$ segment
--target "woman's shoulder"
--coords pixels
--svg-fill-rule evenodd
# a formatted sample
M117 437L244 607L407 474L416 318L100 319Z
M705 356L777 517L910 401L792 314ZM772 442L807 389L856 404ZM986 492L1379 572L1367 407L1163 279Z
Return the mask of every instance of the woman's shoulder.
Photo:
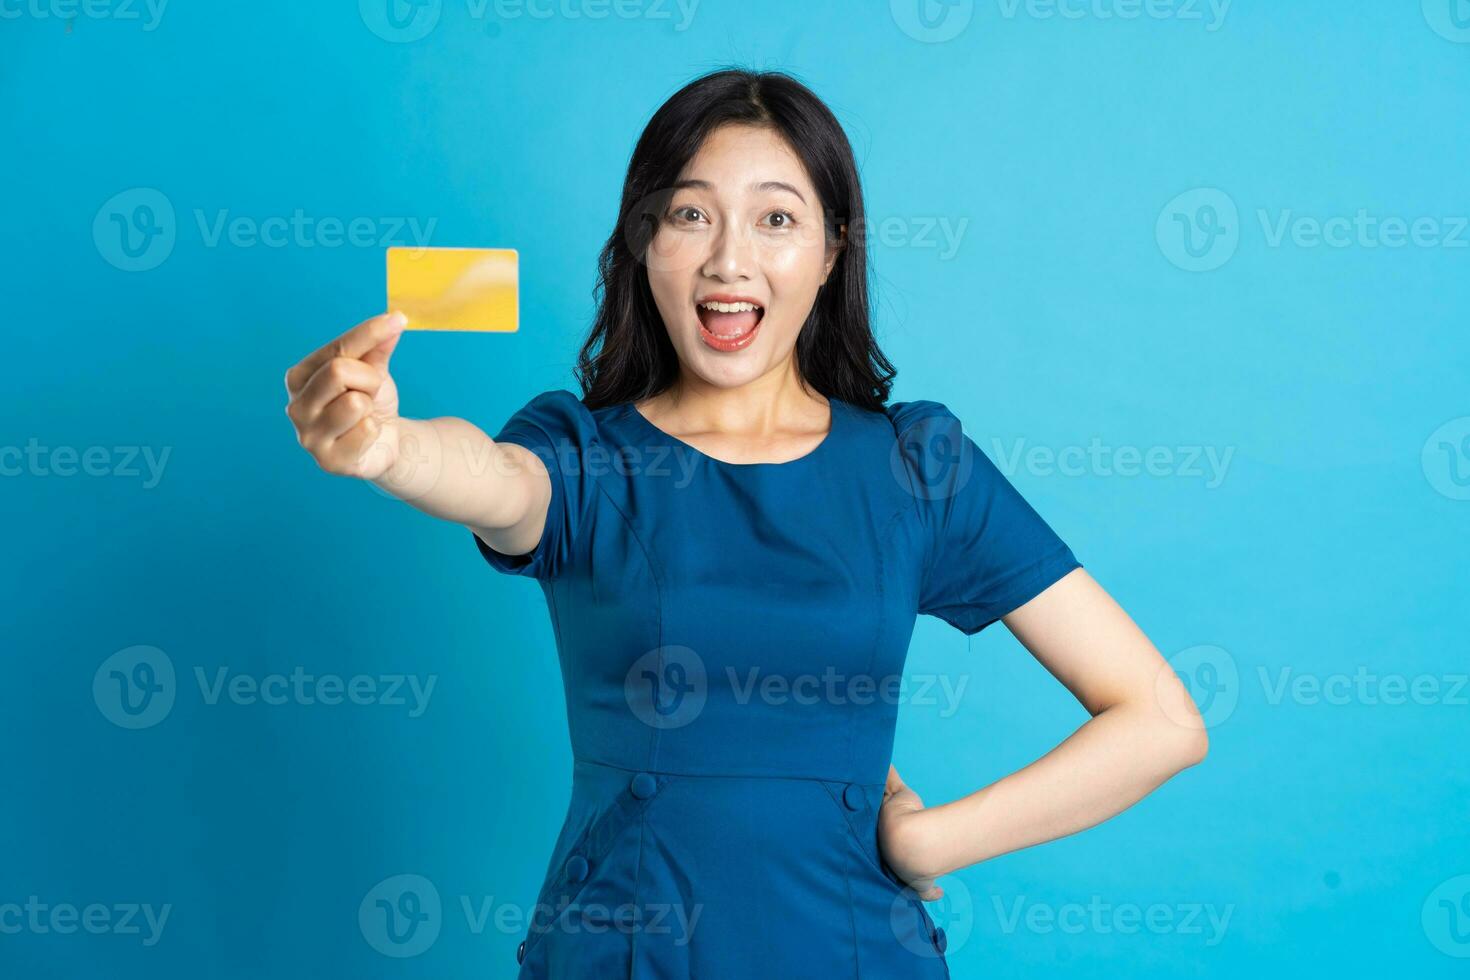
M976 470L986 468L983 455L966 433L960 419L947 403L934 399L912 399L888 403L871 415L875 430L881 430L885 442L892 476L920 506L928 506L952 496Z
M946 425L959 421L957 417L946 403L930 399L917 399L887 403L884 407L884 414L892 425L896 434L900 435L910 428L927 420L937 420Z
M957 444L963 435L963 427L959 419L946 403L932 399L912 399L887 403L876 409L853 405L862 423L861 428L866 438L873 439L893 448L894 453L906 453L914 451L914 447L931 443L937 438L946 437Z
M569 440L578 444L591 442L599 438L599 420L611 409L591 410L581 397L564 388L555 388L540 392L532 396L509 417L501 431L510 432L518 429L535 428L551 438Z
M575 413L586 410L586 406L581 398L569 390L562 388L554 388L537 393L530 397L526 403L526 407L535 407L541 410L559 411Z

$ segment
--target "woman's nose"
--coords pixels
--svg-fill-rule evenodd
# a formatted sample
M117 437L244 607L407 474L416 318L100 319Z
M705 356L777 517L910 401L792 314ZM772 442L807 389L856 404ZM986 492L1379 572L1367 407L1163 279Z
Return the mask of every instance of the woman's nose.
M741 225L735 222L726 222L715 237L710 255L702 271L707 277L728 280L750 278L753 248L748 236Z

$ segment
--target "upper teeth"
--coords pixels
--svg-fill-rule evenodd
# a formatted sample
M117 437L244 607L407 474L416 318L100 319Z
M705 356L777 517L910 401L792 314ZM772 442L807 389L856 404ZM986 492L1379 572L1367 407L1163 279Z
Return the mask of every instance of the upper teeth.
M743 312L748 312L760 309L757 305L749 302L730 303L712 302L699 303L701 307L724 313Z

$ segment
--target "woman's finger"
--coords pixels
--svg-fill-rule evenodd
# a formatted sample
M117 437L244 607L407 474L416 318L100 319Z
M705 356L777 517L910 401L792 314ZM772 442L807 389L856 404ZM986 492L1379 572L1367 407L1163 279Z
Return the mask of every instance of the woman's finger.
M323 443L330 444L359 423L371 412L373 401L371 396L359 390L349 390L342 393L324 408L312 426Z
M285 378L286 389L294 397L299 394L324 363L336 357L359 359L402 329L407 321L395 311L373 317L357 325L310 354L287 371Z
M943 889L936 885L934 879L926 877L918 877L906 882L908 889L912 891L920 898L925 901L934 901L943 896Z
M894 766L891 763L885 786L885 798L890 795L904 788L905 785Z
M293 401L294 409L293 418L299 426L310 426L326 407L345 392L355 389L373 397L382 385L384 377L377 369L360 360L340 357L326 360L310 378Z
M381 431L379 423L370 416L362 419L331 443L328 452L334 464L348 470L360 462L377 440Z

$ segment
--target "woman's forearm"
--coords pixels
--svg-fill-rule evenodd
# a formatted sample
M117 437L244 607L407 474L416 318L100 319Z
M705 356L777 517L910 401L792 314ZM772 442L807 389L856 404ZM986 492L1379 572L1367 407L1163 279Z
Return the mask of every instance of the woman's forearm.
M497 445L484 431L464 419L449 416L431 419L399 419L399 462L372 483L424 512L447 521L476 528L504 528L516 524L529 511L532 481L527 479L528 465L540 465L533 455L517 446Z
M1130 807L1179 771L1202 760L1206 741L1203 731L1185 729L1160 713L1156 706L1124 702L1099 712L1059 745L1035 762L961 799L928 809L931 825L924 836L936 850L929 863L941 875L999 855L1072 834L1095 825Z

